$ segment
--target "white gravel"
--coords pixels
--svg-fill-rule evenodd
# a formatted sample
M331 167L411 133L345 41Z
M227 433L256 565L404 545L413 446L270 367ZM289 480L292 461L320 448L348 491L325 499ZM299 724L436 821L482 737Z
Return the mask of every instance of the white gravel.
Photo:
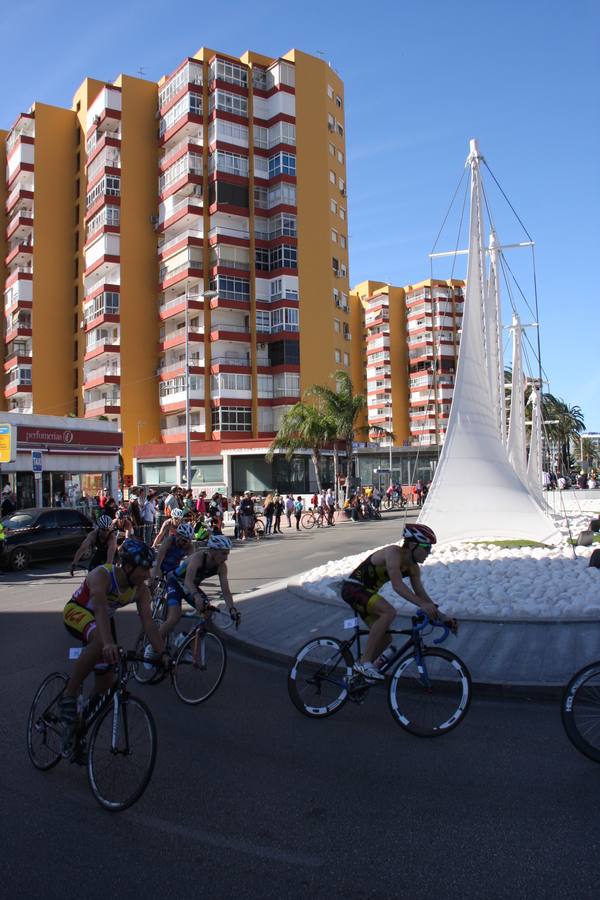
M422 568L423 582L427 591L446 613L456 616L513 620L544 618L558 619L577 618L600 619L600 569L589 567L589 558L593 550L600 547L598 543L588 547L574 547L567 542L566 519L557 523L566 540L557 547L502 548L491 544L472 543L437 545ZM339 597L340 582L368 555L367 551L360 554L329 562L295 577L294 582L316 597L330 600ZM381 592L401 613L412 613L415 607L398 597L388 583ZM570 516L571 533L575 536L589 524L589 516Z

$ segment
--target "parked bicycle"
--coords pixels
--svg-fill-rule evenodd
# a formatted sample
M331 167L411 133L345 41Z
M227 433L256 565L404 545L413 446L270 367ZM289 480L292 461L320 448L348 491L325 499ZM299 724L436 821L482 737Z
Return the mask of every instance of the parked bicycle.
M175 692L181 701L190 705L198 705L213 695L221 683L226 669L227 655L225 644L219 636L209 629L212 625L222 632L235 624L225 607L211 604L201 614L194 608L183 613L175 629L166 638L166 650L173 658L173 665L169 672ZM166 677L166 671L143 655L149 643L143 630L138 637L136 644L137 661L134 667L134 677L141 684L158 684ZM166 590L153 605L153 618L159 627L166 620L167 614Z
M465 717L471 700L471 678L468 669L459 657L450 651L425 645L423 637L440 627L444 634L432 643L439 644L447 638L449 631L447 625L419 616L412 617L412 628L404 630L389 629L390 635L408 635L408 640L380 666L380 671L391 676L388 683L389 709L394 719L402 728L419 737L433 737L445 734L457 726ZM349 619L344 625L355 630L351 639L342 641L332 637L318 637L305 644L298 652L288 674L288 689L291 700L299 711L312 718L324 718L340 710L347 700L360 704L364 702L373 684L353 671L354 662L361 654L361 638L368 635L368 630L360 627L359 619Z
M585 666L573 676L564 689L561 704L561 716L564 729L571 743L584 755L595 762L600 763L600 660Z
M140 659L136 652L126 652L119 647L119 659L115 684L103 695L95 695L85 703L81 693L78 703L80 710L73 749L66 758L73 762L86 766L89 784L95 799L108 811L121 811L128 808L140 798L150 781L155 764L157 741L155 724L151 712L143 701L129 693L127 686L131 671L130 664ZM51 770L63 759L62 746L63 729L60 720L60 701L68 680L67 674L55 672L46 677L36 692L29 714L27 732L27 744L29 756L34 766L43 771Z

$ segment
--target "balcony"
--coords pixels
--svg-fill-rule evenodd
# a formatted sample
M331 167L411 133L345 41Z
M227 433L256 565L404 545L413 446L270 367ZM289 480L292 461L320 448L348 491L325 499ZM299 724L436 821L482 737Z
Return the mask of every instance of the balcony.
M189 152L176 160L159 178L159 192L161 196L167 193L172 194L193 193L194 186L202 184L203 161L200 154Z
M6 345L19 338L31 337L32 333L32 324L31 315L24 313L19 313L12 317L7 317L5 324L5 334L4 339Z
M106 86L102 89L97 97L88 110L86 122L86 132L90 132L93 128L100 132L115 132L120 130L120 126L122 105L121 92L120 88Z
M194 257L189 258L184 262L171 268L167 265L160 267L159 274L160 289L163 291L176 284L187 279L195 279L200 280L203 276L203 263L202 258Z
M31 368L27 367L19 367L11 370L8 374L6 386L4 394L5 398L13 397L24 394L31 394L32 390L31 375Z
M217 240L223 238L230 238L239 241L249 241L249 228L234 228L221 225L214 225L210 230L208 234L209 240L213 245Z
M185 346L186 333L182 323L180 327L171 329L167 331L161 328L161 331L158 348L159 352L166 352L167 350ZM196 349L198 344L204 342L204 328L199 326L191 326L188 331L188 342L190 346L193 345Z
M158 97L158 104L160 111L170 103L181 93L188 90L190 85L201 87L203 83L203 68L202 64L191 60L186 63L165 82L164 86L160 89Z
M251 364L249 354L245 356L238 355L234 356L215 356L211 358L211 367L221 367L219 366L238 368L249 368Z
M32 349L30 341L19 341L17 340L9 344L6 349L4 365L4 371L7 372L19 366L30 366L32 361Z
M120 403L120 395L116 394L89 401L85 400L85 405L84 418L92 418L100 415L113 414L120 414L121 410Z
M194 193L179 200L179 195L171 195L159 204L159 210L158 225L159 229L166 230L176 225L180 228L202 226L203 201L202 197L203 193L201 185L194 185Z
M6 233L7 239L18 240L23 243L29 238L32 243L32 234L34 222L34 211L32 205L28 206L20 204L7 224Z
M159 245L158 250L159 258L163 260L177 252L179 252L189 246L201 247L203 240L203 231L199 229L186 229L171 239Z
M120 333L118 327L111 328L101 327L91 331L86 334L86 350L84 358L85 361L95 358L104 353L109 353L116 354L120 353Z
M166 443L178 443L186 441L186 430L185 425L178 425L161 428L161 439ZM203 440L205 437L205 425L199 422L195 423L192 422L190 426L190 434L193 440Z
M8 156L16 144L23 136L33 138L35 134L35 122L33 113L21 113L18 117L16 122L6 139L6 150Z
M159 378L164 379L170 376L185 375L185 356L183 355L178 359L171 358L167 357L159 367L158 372ZM189 364L190 374L202 374L205 362L203 354L193 353L189 353Z
M15 214L21 209L33 209L33 200L34 196L33 191L22 188L18 183L11 191L6 200L5 207L8 215Z
M9 410L11 412L23 414L33 414L33 407L31 399L31 395L26 395L21 399L13 399L10 401Z
M210 338L211 342L224 341L222 340L250 342L250 329L249 324L243 323L237 323L226 321L215 321L212 319L210 327Z
M162 145L170 150L174 145L184 139L198 136L201 132L203 117L202 94L189 91L160 118L159 127L159 134Z
M32 259L34 246L32 232L30 232L29 239L23 242L17 242L9 246L9 251L5 259L5 264L9 271L9 276L18 270L32 266Z
M111 365L100 366L84 370L83 379L83 386L84 390L92 390L107 384L115 385L119 385L121 372L119 363L115 363Z

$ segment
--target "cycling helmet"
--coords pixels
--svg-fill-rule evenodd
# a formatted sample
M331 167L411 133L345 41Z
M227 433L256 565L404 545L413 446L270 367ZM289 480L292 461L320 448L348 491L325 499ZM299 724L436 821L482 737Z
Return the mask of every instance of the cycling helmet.
M107 515L103 515L98 518L97 525L99 529L107 530L112 527L112 520Z
M420 543L432 545L437 542L436 536L432 529L427 526L420 524L409 524L411 525L406 525L403 531L403 538L406 540L410 540Z
M124 512L122 509L118 509L116 512L116 518L119 519L120 519L124 517Z
M192 526L188 523L184 522L177 527L176 532L176 536L182 537L187 541L192 541L194 537L194 532Z
M184 515L184 511L182 509L176 508L174 509L173 509L171 513L171 517L173 520L177 520L182 519Z
M227 537L221 534L213 534L208 540L207 545L208 549L230 551L232 547L231 540Z
M120 550L120 558L121 564L129 564L135 567L139 566L150 569L154 565L155 559L155 552L144 542L137 538L127 538L123 543Z

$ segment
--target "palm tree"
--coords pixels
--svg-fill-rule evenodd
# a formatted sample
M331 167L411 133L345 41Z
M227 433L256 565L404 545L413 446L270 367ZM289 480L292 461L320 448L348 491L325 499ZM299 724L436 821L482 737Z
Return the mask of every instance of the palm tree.
M317 486L319 493L322 489L320 463L323 447L334 437L330 419L323 413L319 407L300 401L293 405L282 417L278 433L272 443L266 456L267 461L271 462L276 449L281 449L286 451L285 455L287 460L291 459L295 451L306 448L310 448Z
M365 431L369 429L357 427L356 423L359 416L366 408L366 398L362 395L354 395L351 377L344 370L338 370L332 376L336 385L336 389L321 385L313 385L305 393L305 398L317 400L323 412L324 417L329 423L329 430L334 443L334 467L336 474L336 492L337 490L337 449L335 441L341 441L345 442L347 461L346 498L349 494L350 484L350 471L352 456L353 442L358 431Z
M583 463L586 463L588 468L595 468L600 462L600 451L590 438L583 438L581 442L581 459Z
M560 471L569 471L571 463L570 447L572 438L577 438L585 428L584 414L579 406L569 406L565 401L550 394L545 394L542 401L543 418L548 421L547 432L549 439L556 443Z

